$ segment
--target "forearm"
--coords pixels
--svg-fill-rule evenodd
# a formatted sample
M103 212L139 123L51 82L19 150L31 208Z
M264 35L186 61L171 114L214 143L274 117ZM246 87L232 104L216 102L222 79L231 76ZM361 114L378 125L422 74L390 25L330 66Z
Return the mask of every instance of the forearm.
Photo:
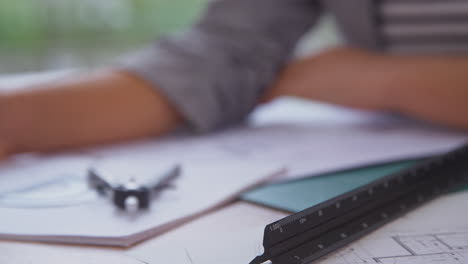
M381 84L386 91L388 95L383 103L392 110L408 114L423 119L442 124L468 129L468 56L448 57L441 57L433 56L429 57L415 56L389 56L383 59L385 65L384 70L389 74L382 74L383 78Z
M146 83L127 73L107 72L100 72L42 85L33 89L26 89L19 92L8 93L0 95L0 136L8 153L14 153L34 151L44 151L109 142L156 135L169 131L177 126L180 121L180 117L167 101Z
M283 73L269 92L266 99L270 99L284 95L289 95L302 97L334 104L375 111L390 111L397 112L432 122L468 130L468 56L404 56L388 55L347 48L340 48L290 64Z

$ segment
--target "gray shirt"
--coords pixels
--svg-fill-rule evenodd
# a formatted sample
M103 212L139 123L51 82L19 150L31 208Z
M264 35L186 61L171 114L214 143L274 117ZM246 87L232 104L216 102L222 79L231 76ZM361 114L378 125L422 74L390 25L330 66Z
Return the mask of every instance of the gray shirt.
M198 132L203 132L226 126L241 120L253 109L260 95L271 83L294 49L299 38L311 27L318 17L319 7L315 1L305 0L218 0L210 3L198 22L184 33L159 41L147 49L131 55L121 62L121 67L134 73L153 84L179 111L194 130Z
M380 50L386 46L395 47L402 43L399 32L388 29L400 26L401 17L407 18L409 0L388 0L383 1L369 0L213 0L199 19L187 32L160 41L140 52L127 57L120 65L125 69L131 71L152 84L177 108L194 131L203 132L226 126L241 121L255 106L262 93L274 80L277 74L287 62L299 39L313 26L323 8L334 14L348 44L362 48ZM418 5L416 13L420 16L421 4L429 2L411 0L411 3ZM460 11L453 15L444 13L450 22ZM451 2L467 2L468 0L451 0ZM398 33L394 36L386 33L394 31ZM430 2L443 2L446 0L434 0ZM410 26L405 21L404 30ZM383 25L378 21L385 18ZM396 22L392 22L393 17L397 17Z

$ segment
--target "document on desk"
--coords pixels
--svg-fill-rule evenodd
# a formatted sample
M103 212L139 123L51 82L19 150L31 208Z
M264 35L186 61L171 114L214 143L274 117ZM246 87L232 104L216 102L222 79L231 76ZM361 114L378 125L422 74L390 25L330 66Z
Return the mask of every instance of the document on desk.
M468 134L464 132L431 125L402 117L350 110L321 104L298 102L294 100L285 99L264 108L259 108L251 117L252 122L248 125L196 137L182 137L171 139L138 143L102 149L104 155L129 152L144 153L144 149L157 149L162 151L156 155L163 156L171 153L178 156L194 156L187 149L195 150L198 154L191 159L209 161L218 157L223 157L228 160L243 160L260 164L265 163L288 167L288 179L295 178L368 164L427 156L446 152L468 142Z
M468 212L465 205L468 198L468 192L460 192L447 195L435 200L342 249L332 253L326 257L313 263L322 264L468 264ZM264 224L251 219L264 217L268 221L274 220L268 215L274 213L251 208L246 208L239 210L230 207L222 214L216 214L211 218L201 219L178 230L163 243L156 240L140 246L130 251L129 255L150 263L167 263L182 264L199 263L212 264L219 263L228 264L249 263L254 256L262 253L262 237ZM244 226L235 226L235 217L240 213L250 212L249 216L245 216ZM212 233L205 232L213 227L217 231ZM226 231L226 225L233 227ZM215 225L220 221L223 225ZM255 227L252 223L259 223ZM201 238L198 234L205 234ZM154 254L156 247L158 254ZM192 235L186 239L187 234Z
M3 167L0 171L0 239L30 241L119 246L126 247L146 239L163 233L234 200L241 192L283 172L280 167L236 161L214 160L208 163L201 161L194 162L175 156L165 159L153 159L147 150L144 158L137 155L133 157L114 156L111 160L101 157L98 162L89 156L70 155L38 160L19 157L10 164ZM100 163L114 164L118 168L119 174L130 167L127 174L134 178L156 171L159 166L166 168L176 159L181 164L182 170L173 187L164 191L153 200L149 209L136 212L121 211L115 208L112 202L97 195L95 191L87 186L85 178L87 169L91 164L98 167Z
M342 167L359 165L382 160L423 155L445 150L462 143L465 139L464 134L434 130L425 130L409 126L404 128L375 130L364 127L350 127L346 130L329 130L308 125L268 125L241 129L199 137L176 136L158 140L149 140L97 149L84 150L79 153L39 159L19 156L0 168L0 239L123 246L129 246L167 231L237 197L239 193L247 188L263 182L286 166L299 175L299 171L319 172ZM176 188L165 191L155 201L149 211L134 215L117 211L109 201L97 196L95 192L87 187L84 178L89 166L103 161L129 165L139 173L144 174L176 162L182 163L183 176L175 182Z
M449 264L463 264L468 263L468 220L468 211L464 205L468 199L468 191L444 196L409 214L345 248L323 259L320 263L327 264Z
M127 256L118 251L102 252L102 249L67 247L52 247L45 245L34 244L29 245L24 243L0 243L0 263L28 264L35 263L39 263L56 264L60 263L73 264L106 264L110 263L115 264L144 264L145 262Z
M0 167L0 239L123 246L129 246L143 240L160 234L235 198L242 191L264 181L285 167L291 170L291 176L298 176L386 160L418 156L443 152L463 143L467 137L462 133L391 120L387 122L368 119L354 123L332 122L328 124L308 122L304 124L263 124L195 137L182 135L86 150L71 154L39 159L20 156ZM182 163L183 176L175 182L176 188L163 192L147 212L131 215L116 210L109 201L100 197L86 186L84 179L86 172L90 165L102 160L131 166L144 174L175 163Z

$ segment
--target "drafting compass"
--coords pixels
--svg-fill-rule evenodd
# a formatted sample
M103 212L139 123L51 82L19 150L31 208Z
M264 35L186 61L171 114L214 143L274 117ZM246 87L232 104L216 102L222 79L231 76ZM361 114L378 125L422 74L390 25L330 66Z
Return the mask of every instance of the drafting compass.
M137 210L148 209L151 201L157 194L171 187L171 183L181 174L181 169L180 165L175 165L167 171L159 175L156 175L150 179L142 182L133 177L123 181L113 179L112 175L106 175L95 167L88 168L88 182L89 186L96 190L101 195L110 198L114 205L119 209L128 211Z

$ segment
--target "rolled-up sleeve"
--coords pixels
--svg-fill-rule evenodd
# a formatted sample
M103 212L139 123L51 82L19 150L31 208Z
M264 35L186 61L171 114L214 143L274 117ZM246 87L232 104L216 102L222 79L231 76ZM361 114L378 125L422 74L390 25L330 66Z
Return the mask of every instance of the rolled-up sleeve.
M223 127L242 120L254 107L263 91L274 79L278 72L288 59L301 36L311 27L318 17L319 9L317 1L311 0L217 0L210 2L198 22L185 32L156 42L152 46L123 58L118 63L118 67L132 72L151 84L176 107L194 131L203 132Z

